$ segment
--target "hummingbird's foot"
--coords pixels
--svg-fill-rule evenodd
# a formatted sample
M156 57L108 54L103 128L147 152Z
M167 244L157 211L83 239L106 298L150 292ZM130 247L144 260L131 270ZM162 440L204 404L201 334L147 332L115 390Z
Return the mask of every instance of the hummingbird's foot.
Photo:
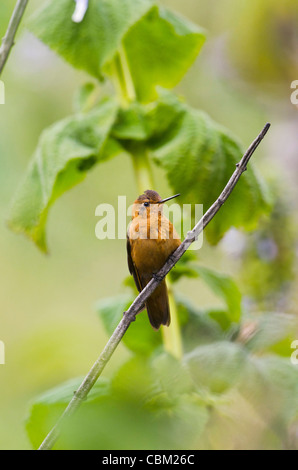
M164 276L159 276L159 275L155 273L154 272L152 276L154 280L160 283L161 281L162 283L163 277Z

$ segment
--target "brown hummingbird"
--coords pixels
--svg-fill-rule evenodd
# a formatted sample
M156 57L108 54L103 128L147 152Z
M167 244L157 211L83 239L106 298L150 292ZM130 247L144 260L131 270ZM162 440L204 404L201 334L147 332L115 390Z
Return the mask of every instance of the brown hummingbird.
M160 195L156 192L152 190L147 190L137 198L133 205L132 212L132 220L128 229L127 238L127 250L129 271L133 276L137 289L141 291L161 268L169 257L177 248L181 243L178 235L173 225L163 214L163 204L179 195L172 196L165 199L161 199ZM164 278L156 289L147 300L145 304L150 322L154 329L158 329L162 325L170 325L170 314L167 287Z

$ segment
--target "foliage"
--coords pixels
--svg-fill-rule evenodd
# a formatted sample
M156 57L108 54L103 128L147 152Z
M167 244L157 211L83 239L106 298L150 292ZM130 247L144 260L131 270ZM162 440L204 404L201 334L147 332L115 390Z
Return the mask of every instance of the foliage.
M234 282L229 278L195 264L190 258L177 264L177 270L188 271L188 275L207 276L209 287L224 301L222 310L214 308L199 310L187 300L177 294L177 304L182 333L184 353L182 359L178 360L163 350L161 334L153 331L144 312L140 313L136 321L131 324L123 340L131 355L114 374L111 379L101 378L78 413L70 419L55 449L128 449L133 445L134 449L207 449L218 448L225 440L218 444L216 434L223 425L223 416L229 416L229 421L233 426L230 436L237 448L246 448L250 439L254 446L261 445L253 440L257 418L262 420L262 432L258 439L267 439L266 448L282 448L287 445L288 427L298 416L298 392L295 367L286 359L274 354L275 346L284 348L282 355L289 357L290 346L293 339L293 332L297 326L294 317L267 312L240 323L239 313L237 321L233 321L233 310L241 308L241 296ZM38 397L32 405L26 427L32 444L36 447L58 418L82 379L78 378L60 386ZM135 291L131 286L128 291L116 297L100 300L96 307L108 335L112 332L126 309L134 299ZM242 427L238 415L234 417L235 403L241 403L241 411L246 421L247 438L236 444L238 435ZM252 412L255 420L250 421L246 415Z
M13 230L24 233L34 241L41 250L47 251L45 228L49 208L63 193L79 183L94 166L125 151L134 162L139 158L144 165L159 165L174 192L182 193L181 202L202 203L206 210L220 193L241 157L243 149L236 138L202 111L192 108L172 91L195 60L205 40L204 30L151 0L93 0L82 23L76 24L71 21L73 0L46 0L28 24L33 33L74 67L81 69L97 80L96 84L87 82L79 91L75 99L76 113L45 130L42 134L29 169L13 203L9 223ZM87 400L69 423L57 445L60 449L125 449L129 448L168 449L217 448L217 431L223 424L225 416L231 414L235 448L253 441L254 422L247 425L252 435L240 444L236 437L242 431L239 416L233 417L234 409L246 416L252 408L256 421L262 420L264 447L283 447L287 439L287 428L298 415L297 383L294 379L294 368L284 358L273 354L275 348L288 348L292 338L289 329L277 326L280 319L283 326L288 325L288 318L260 313L254 318L244 310L240 290L230 277L199 265L193 255L186 253L169 276L182 335L183 357L179 360L164 350L162 333L153 331L145 314L141 312L125 334L123 342L130 356L110 379L100 378ZM232 226L249 230L255 228L262 214L268 213L270 206L267 188L261 177L250 167L230 198L206 231L208 240L215 245ZM26 428L31 442L35 449L59 417L82 379L78 378L42 395L32 405ZM127 308L135 297L136 291L130 287L122 295L98 301L96 309L108 335L112 333ZM220 304L201 310L177 292L177 283L182 277L195 279L206 284ZM102 97L99 83L109 79L115 86L115 96ZM271 337L268 331L277 330L278 334ZM286 405L288 400L291 404L291 412Z
M90 111L78 113L44 131L29 170L12 206L9 223L14 230L25 233L43 250L47 250L44 230L49 206L65 191L81 181L86 172L96 164L126 149L134 159L133 142L142 143L142 152L150 151L151 161L163 167L173 190L184 195L180 202L201 203L207 209L223 188L242 155L242 149L236 140L225 130L214 122L205 114L186 105L171 92L164 93L159 87L172 88L181 78L194 60L204 41L204 34L201 29L171 12L146 0L118 2L95 1L91 3L83 22L78 25L71 21L72 2L68 0L59 1L55 0L45 3L29 22L32 31L73 65L84 70L99 79L104 76L111 77L120 93L118 108L114 100L96 102ZM249 168L245 178L206 232L210 241L216 243L231 226L251 228L255 226L259 218L270 206L265 188L253 169ZM89 96L85 86L80 96ZM80 171L82 159L89 161Z

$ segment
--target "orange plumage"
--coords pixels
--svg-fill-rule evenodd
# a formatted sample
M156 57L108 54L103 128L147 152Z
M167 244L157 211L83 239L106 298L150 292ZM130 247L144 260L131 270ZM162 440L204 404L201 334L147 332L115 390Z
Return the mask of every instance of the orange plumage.
M177 233L173 225L162 213L163 203L173 198L179 196L178 195L162 200L157 192L151 190L147 190L135 201L132 211L132 221L129 227L127 237L127 250L129 271L133 276L137 288L140 292L161 268L169 257L177 248L181 243ZM156 289L146 301L146 307L149 319L151 324L154 329L158 329L162 325L170 325L170 313L167 289L165 280L163 280Z

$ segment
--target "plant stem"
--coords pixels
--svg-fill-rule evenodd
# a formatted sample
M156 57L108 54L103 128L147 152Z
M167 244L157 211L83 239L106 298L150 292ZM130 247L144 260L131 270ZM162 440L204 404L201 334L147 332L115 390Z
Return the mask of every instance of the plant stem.
M173 292L172 287L169 280L167 280L168 293L171 318L171 322L170 327L162 327L162 334L165 350L172 354L172 355L178 359L182 359L183 351L181 333L178 316L177 306L175 298Z
M1 75L14 43L15 36L29 0L18 0L9 23L7 30L2 42L0 49L0 75Z
M146 190L155 188L153 174L149 159L148 152L144 144L134 142L129 145L129 152L132 157L136 183L139 194L141 194Z
M136 100L137 99L136 92L132 76L130 70L129 66L125 49L122 43L119 49L119 57L121 65L123 77L125 85L127 99L131 102Z
M124 47L121 45L112 62L111 67L111 77L113 82L122 107L127 108L131 102L136 101L136 94L132 77L130 71Z
M250 146L242 158L240 162L236 165L236 169L221 194L199 221L176 250L169 258L157 274L157 277L152 279L137 297L126 312L111 336L103 351L91 369L78 389L61 417L40 446L39 450L48 450L52 449L60 434L62 428L66 420L73 414L83 401L85 401L90 391L117 347L132 321L134 321L137 315L142 309L145 302L183 255L204 229L211 221L231 194L243 172L246 171L248 162L268 131L270 126L269 122Z

